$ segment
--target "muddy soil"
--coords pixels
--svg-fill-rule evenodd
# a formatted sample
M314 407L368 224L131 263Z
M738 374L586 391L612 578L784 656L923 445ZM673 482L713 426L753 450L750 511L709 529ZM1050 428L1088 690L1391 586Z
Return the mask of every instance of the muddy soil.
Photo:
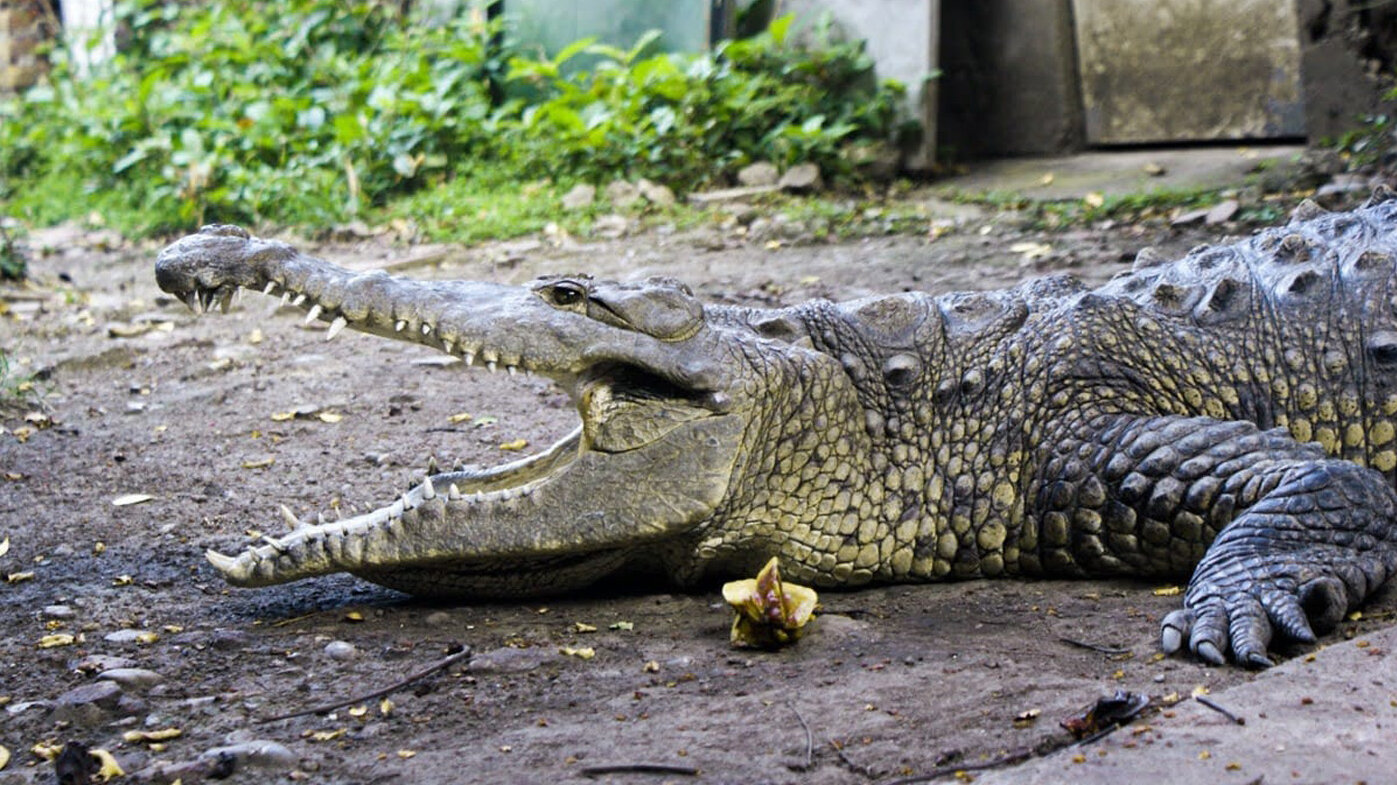
M451 605L429 604L344 576L258 590L226 589L201 556L210 547L229 553L282 526L279 503L303 518L369 510L421 478L428 461L493 464L518 454L501 449L522 438L533 449L549 444L576 423L567 398L544 381L445 365L429 350L350 333L326 343L323 327L252 294L225 316L197 317L156 289L151 272L156 245L128 245L97 233L61 229L35 232L34 288L8 292L0 342L20 374L37 374L44 403L7 412L0 441L0 536L10 543L0 568L0 743L13 754L0 782L53 782L56 768L38 753L70 741L108 750L132 780L363 783L661 781L834 783L880 781L984 761L1065 738L1058 721L1119 688L1159 697L1250 681L1254 674L1157 656L1157 621L1179 602L1138 581L982 581L823 593L823 609L805 641L777 654L732 650L717 586L693 594L624 590L545 600ZM349 267L390 269L419 277L525 281L541 273L585 271L613 277L678 276L712 301L775 304L915 289L941 291L1005 286L1028 275L1067 271L1097 283L1122 270L1142 245L1174 253L1247 227L1122 226L1044 235L1016 227L1012 215L967 214L948 235L786 245L750 242L718 228L591 242L552 237L472 248L407 246L376 238L303 247ZM474 654L381 699L360 699L332 713L271 721L267 718L373 693L437 662L462 645ZM1169 743L1169 720L1158 717L1132 744ZM156 742L133 734L169 729L181 735ZM96 675L119 665L142 671ZM1376 621L1346 623L1348 635Z

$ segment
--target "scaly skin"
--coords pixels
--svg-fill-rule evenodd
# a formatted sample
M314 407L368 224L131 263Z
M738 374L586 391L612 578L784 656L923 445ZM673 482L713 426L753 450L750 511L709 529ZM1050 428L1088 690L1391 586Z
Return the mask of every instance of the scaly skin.
M682 585L752 571L776 555L787 579L824 586L1006 575L1192 576L1183 606L1162 623L1163 648L1264 667L1273 634L1310 642L1397 571L1397 419L1397 323L1389 297L1397 279L1397 204L1385 190L1354 213L1329 214L1306 202L1290 225L1232 246L1198 249L1172 263L1143 252L1134 270L1093 292L1060 277L993 293L897 296L765 310L703 306L681 285L666 279L633 284L550 277L525 288L470 282L414 282L378 274L357 275L230 227L210 227L165 249L156 265L160 286L206 309L243 286L280 295L332 325L435 346L473 363L547 375L575 398L583 426L538 456L489 471L436 474L395 504L347 521L295 528L292 533L234 556L209 555L231 584L262 585L344 570L413 593L452 596L560 592L614 575L657 572Z

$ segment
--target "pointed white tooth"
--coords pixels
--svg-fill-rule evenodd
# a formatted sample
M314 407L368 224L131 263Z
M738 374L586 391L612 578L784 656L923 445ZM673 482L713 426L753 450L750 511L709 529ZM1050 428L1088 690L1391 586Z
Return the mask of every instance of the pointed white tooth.
M437 494L431 479L429 475L425 479L421 487L422 489L422 498L425 500L430 500L435 498Z
M332 322L327 331L326 338L327 341L334 339L347 325L347 320L342 316L337 316Z
M488 369L491 373L495 372L497 368L497 363L494 361L487 361L486 365Z
M298 530L307 526L298 519L288 506L284 505L280 505L280 512L285 522L290 526L293 531Z
M280 301L277 307L279 308L287 306L291 300L292 296L291 291L284 291L281 296Z
M454 354L454 342L450 340L443 340L443 351L448 354Z
M408 323L404 320L396 320L394 327L395 331L400 332L404 330Z
M225 555L212 550L206 550L205 555L206 559L217 569L221 572L226 573L232 572L235 568L237 564L237 558Z
M448 498L452 500L458 500L463 498L458 486L454 483L449 486L448 493Z
M508 375L512 377L516 375L518 370L516 366L512 365L507 365L506 368Z
M241 288L236 288L232 291L225 291L219 298L219 303L220 311L226 315L230 310L235 297Z
M424 335L429 335L432 329L432 325L425 323L421 325L421 333Z
M527 378L532 378L534 375L534 371L529 368L525 368L525 374Z
M320 315L322 311L321 305L317 303L310 308L304 321L304 324L309 324L315 321Z
M415 509L415 507L407 493L404 493L402 496L401 501L404 511Z
M270 295L275 288L277 284L273 281L269 281L265 286L261 292L265 295Z
M439 471L439 465L435 456L436 455L430 455L426 467L426 471L428 475L435 474Z
M466 351L463 356L463 360L465 365L469 366L473 365L475 358L475 353L468 351Z
M322 527L327 523L324 513L322 512L317 512L317 524Z
M292 304L297 307L301 306L305 302L308 297L304 294L299 294L292 300Z
M198 292L190 291L184 297L184 301L191 311L197 314L200 313L199 300Z

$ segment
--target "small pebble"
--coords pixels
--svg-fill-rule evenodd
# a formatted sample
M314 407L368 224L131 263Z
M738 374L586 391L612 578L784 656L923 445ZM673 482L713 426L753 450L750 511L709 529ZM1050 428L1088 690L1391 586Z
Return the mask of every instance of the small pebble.
M65 620L75 618L76 614L73 608L67 605L51 605L43 607L42 612L43 616L50 619L56 619Z
M356 647L351 643L345 641L335 640L327 644L324 648L325 654L332 659L340 661L345 661L351 659L356 655L357 651Z
M144 633L140 630L128 628L115 631L104 636L104 640L113 643L136 643Z
M124 667L101 671L97 679L112 681L125 688L142 689L158 684L164 679L159 673L146 669L130 667Z
M424 621L427 625L435 627L440 627L449 625L452 621L452 615L444 611L436 611L425 617Z
M246 766L266 768L288 768L297 764L298 756L287 747L275 741L259 739L207 750L199 756L200 761L213 762L223 759L230 759L235 763L229 773L235 770Z

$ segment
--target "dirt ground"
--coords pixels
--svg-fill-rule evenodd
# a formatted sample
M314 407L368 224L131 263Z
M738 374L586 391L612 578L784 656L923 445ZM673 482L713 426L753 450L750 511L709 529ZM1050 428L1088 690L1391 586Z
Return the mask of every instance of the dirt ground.
M523 438L534 448L551 443L576 422L566 397L543 381L446 366L429 350L350 333L333 342L270 299L249 295L229 315L198 317L156 290L151 270L158 244L131 246L97 232L56 229L33 233L35 286L6 293L0 340L19 374L37 374L44 404L6 413L0 440L0 537L9 539L0 567L0 717L0 742L12 755L0 782L54 782L56 766L38 753L71 741L110 751L130 781L299 781L333 783L560 782L877 783L980 763L1067 739L1058 722L1118 688L1161 698L1222 689L1264 676L1157 656L1157 621L1179 602L1140 582L973 582L829 592L806 640L777 654L731 650L718 587L694 594L615 594L471 605L429 605L345 576L259 590L228 590L201 557L206 548L236 552L262 531L281 531L280 503L302 517L375 508L421 477L428 461L494 464L514 455L499 446ZM418 277L525 281L541 273L586 271L611 277L678 276L712 301L776 304L913 289L940 291L1004 286L1034 273L1069 271L1096 283L1125 268L1142 245L1177 254L1211 237L1249 233L1249 227L1112 226L1047 235L1019 228L1013 216L939 206L957 226L945 235L786 244L749 242L718 226L596 242L553 236L473 248L407 246L380 237L302 247L358 269L380 266ZM474 654L381 699L362 699L332 713L267 722L266 718L372 693L435 663L463 644ZM1169 714L1156 714L1143 732L1117 734L1116 751L1171 743ZM1394 604L1389 595L1330 638L1330 643L1382 628ZM1261 781L1218 760L1211 781ZM138 736L169 729L182 733L162 741Z

